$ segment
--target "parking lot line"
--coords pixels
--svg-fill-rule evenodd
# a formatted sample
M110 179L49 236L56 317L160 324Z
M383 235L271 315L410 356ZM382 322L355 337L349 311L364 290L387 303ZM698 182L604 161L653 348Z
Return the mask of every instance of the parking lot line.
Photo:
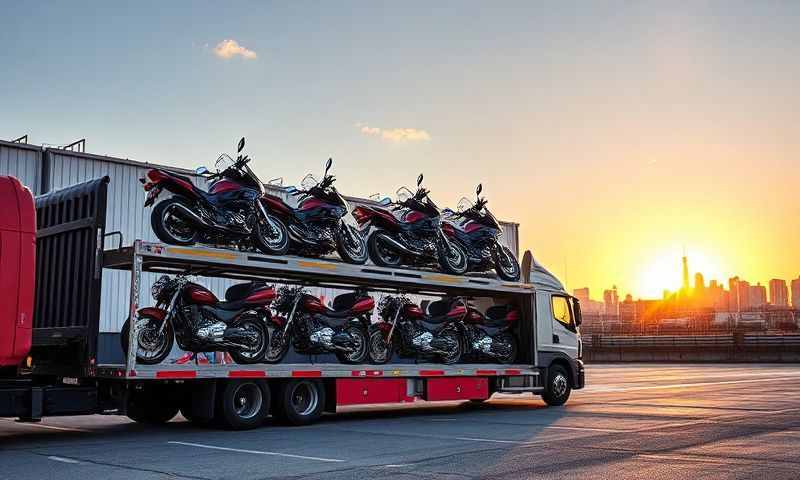
M173 444L201 448L216 450L250 454L276 456L324 462L346 462L346 460L308 456L284 453L243 449L233 448L178 441L169 441L168 444Z

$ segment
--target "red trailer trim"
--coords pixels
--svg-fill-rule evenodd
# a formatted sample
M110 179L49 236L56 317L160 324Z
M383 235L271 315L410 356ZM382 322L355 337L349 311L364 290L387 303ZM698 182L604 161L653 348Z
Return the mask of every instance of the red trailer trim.
M445 374L444 370L421 370L419 373L420 376L442 376Z
M307 378L316 378L322 376L322 372L318 370L309 371L303 370L297 371L292 371L292 377Z
M476 375L497 375L497 371L495 370L476 370Z
M233 370L228 373L228 378L265 378L267 375L265 371L261 371L253 370L255 371L241 370Z
M193 370L187 371L176 370L174 371L159 371L155 374L157 379L189 379L197 377L197 372Z

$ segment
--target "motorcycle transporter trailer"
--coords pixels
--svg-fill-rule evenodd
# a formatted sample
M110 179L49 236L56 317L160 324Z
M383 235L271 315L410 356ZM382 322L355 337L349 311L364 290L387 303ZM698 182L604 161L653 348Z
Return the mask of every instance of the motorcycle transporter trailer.
M121 414L143 423L165 423L180 411L190 421L236 429L252 428L262 424L269 413L289 425L307 425L342 406L425 401L487 400L494 392L541 394L548 404L562 405L572 389L583 388L584 378L579 330L580 312L577 300L567 294L557 279L536 263L524 272L528 283L502 281L495 278L445 275L438 272L348 264L334 260L279 256L198 246L175 246L136 240L133 245L104 251L105 227L107 177L37 197L36 292L31 353L10 373L0 376L0 415L33 422L50 415ZM137 364L135 348L130 348L124 363L105 363L98 353L101 278L103 269L130 271L129 318L154 301L142 297L142 272L173 274L189 271L202 277L261 281L343 289L367 288L371 292L490 298L516 304L520 310L517 363L510 365L487 363L470 364L408 363L348 365L306 355L307 362L285 362L276 364L168 363L149 365ZM567 307L566 317L554 318L556 304ZM136 345L136 326L130 329L128 345ZM0 329L9 325L0 319Z

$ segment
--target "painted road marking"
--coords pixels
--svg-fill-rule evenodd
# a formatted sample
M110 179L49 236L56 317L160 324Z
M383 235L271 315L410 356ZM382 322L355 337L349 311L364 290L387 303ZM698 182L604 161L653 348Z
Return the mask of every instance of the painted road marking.
M1 420L14 423L15 425L47 429L65 431L82 432L86 433L90 431L88 430L76 428L60 427L51 425L47 425L39 423L21 422L17 422L13 419L0 419Z
M608 393L646 390L701 387L705 386L735 384L765 382L774 382L778 380L784 380L795 379L791 376L782 376L780 377L765 378L759 379L733 380L728 381L706 382L687 383L660 385L639 386L629 387L616 387L590 386L583 390L588 393Z
M69 458L60 457L56 456L48 456L47 458L54 461L71 464L78 464L82 463L80 461Z
M260 455L277 456L325 462L344 462L347 460L317 457L275 452L241 449L217 446L194 443L175 441L170 441L166 443L186 446L231 452L253 454Z

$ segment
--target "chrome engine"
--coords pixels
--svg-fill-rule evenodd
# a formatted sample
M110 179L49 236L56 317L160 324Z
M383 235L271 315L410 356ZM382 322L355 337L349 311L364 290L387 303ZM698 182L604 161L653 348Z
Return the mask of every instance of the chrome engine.
M224 322L216 322L209 324L207 324L196 331L197 338L206 342L221 342L224 340L224 336L227 326Z
M334 347L333 342L333 337L335 333L333 329L329 327L323 327L312 332L309 337L309 341L315 346L320 346L328 349L332 349Z
M431 332L425 331L417 331L415 336L411 337L411 343L417 350L424 351L428 351L432 350L431 343L434 337Z
M479 351L485 354L490 355L492 354L493 339L489 336L485 335L473 341L472 346L473 350Z

